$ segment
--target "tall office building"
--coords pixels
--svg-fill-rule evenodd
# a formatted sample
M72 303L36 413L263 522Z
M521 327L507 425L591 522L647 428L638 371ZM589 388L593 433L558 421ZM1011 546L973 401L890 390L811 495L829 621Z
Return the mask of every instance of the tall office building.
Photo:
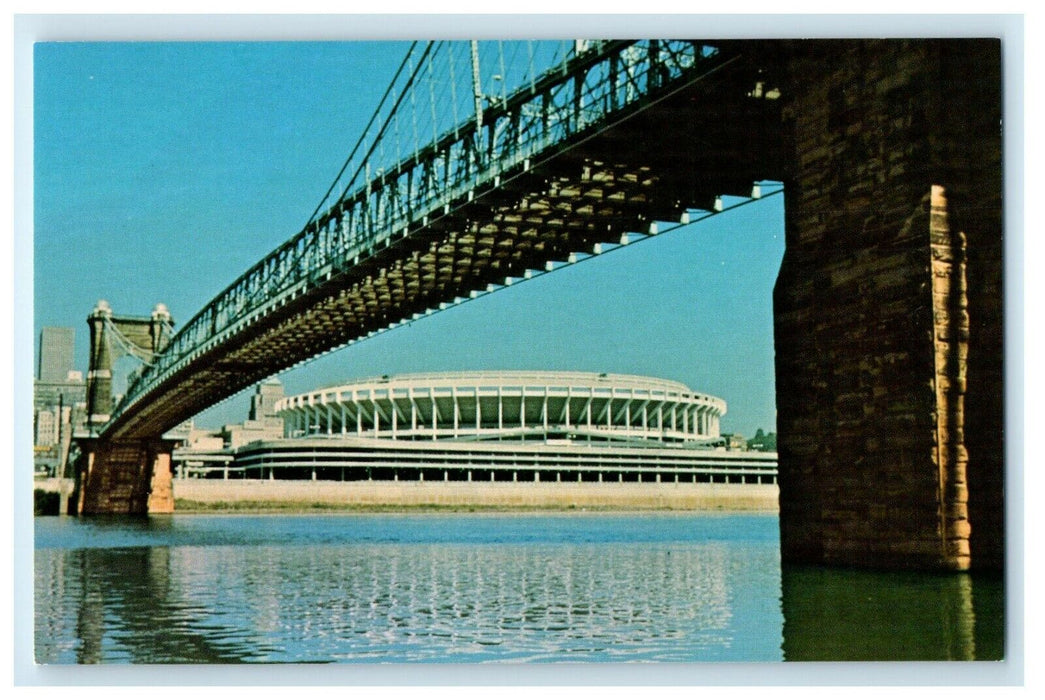
M40 334L38 377L34 382L34 465L38 471L45 470L53 474L57 471L73 432L82 425L85 411L86 386L84 382L82 372L74 370L74 329L69 327L43 327Z
M39 352L38 379L42 382L49 383L63 383L69 381L69 374L74 368L74 329L70 327L45 327L41 329Z
M279 415L276 405L284 396L284 391L281 383L277 378L272 377L257 385L255 395L251 397L251 404L248 419L254 421L265 421L271 425L283 426L283 420Z

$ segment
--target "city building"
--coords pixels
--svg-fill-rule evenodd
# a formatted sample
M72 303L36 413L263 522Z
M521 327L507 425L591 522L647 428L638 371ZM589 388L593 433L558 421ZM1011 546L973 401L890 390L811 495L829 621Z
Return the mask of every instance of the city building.
M284 433L283 419L277 411L277 404L284 396L283 387L277 378L270 378L256 386L246 422L234 424L227 424L216 430L195 429L190 420L183 428L183 440L172 456L175 472L179 477L220 472L224 476L235 459L235 450L255 441L280 439Z
M61 327L43 327L40 334L38 370L34 383L34 470L41 473L54 474L67 453L73 431L84 424L86 408L86 385L81 372L74 369L75 332L73 328Z
M66 382L69 374L74 368L74 357L75 329L70 327L45 327L41 329L37 377L41 382L49 384Z
M249 442L234 448L234 460L217 468L195 470L196 474L231 478L355 480L359 479L493 481L651 481L776 483L776 454L729 451L718 427L727 405L722 399L697 392L680 383L656 378L579 372L510 371L433 373L375 377L284 398L274 404L284 424L282 437Z
M247 420L239 424L228 424L223 427L221 433L226 448L236 449L254 441L281 438L284 433L284 420L277 410L278 403L284 396L284 390L279 380L273 377L256 386L255 393L252 397Z

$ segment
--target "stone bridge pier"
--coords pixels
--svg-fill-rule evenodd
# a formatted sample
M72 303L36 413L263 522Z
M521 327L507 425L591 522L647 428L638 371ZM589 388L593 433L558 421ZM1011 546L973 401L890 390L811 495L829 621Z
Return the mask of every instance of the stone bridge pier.
M786 188L786 250L774 295L781 543L784 562L922 569L1001 568L1004 556L1001 135L1001 42L993 40L792 41L772 46L787 67L783 132L789 158Z
M174 506L171 458L176 441L162 440L141 440L115 441L100 439L80 441L81 452L77 465L75 486L69 505L71 514L168 514L174 512Z

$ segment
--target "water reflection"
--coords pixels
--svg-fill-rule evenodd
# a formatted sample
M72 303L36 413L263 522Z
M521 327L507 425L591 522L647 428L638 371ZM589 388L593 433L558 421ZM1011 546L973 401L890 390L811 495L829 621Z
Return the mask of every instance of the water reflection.
M965 575L888 574L779 566L776 518L754 516L457 517L192 517L128 522L43 518L37 522L35 656L40 663L421 662L553 661L701 661L997 659L1003 657L1003 582Z
M999 577L947 574L891 573L788 566L782 570L783 648L785 660L809 661L832 660L876 660L893 661L916 660L998 660L1003 658L1003 583Z
M172 581L172 551L166 547L121 549L42 550L36 553L36 658L38 663L71 662L86 664L104 662L155 663L224 663L253 660L266 650L242 630L211 618L203 606L183 595L177 582Z
M739 532L737 542L676 540L669 530L687 525L668 519L658 542L569 542L462 545L441 543L139 547L108 549L38 549L36 654L39 662L222 663L236 661L455 661L771 660L780 658L779 566L773 541Z

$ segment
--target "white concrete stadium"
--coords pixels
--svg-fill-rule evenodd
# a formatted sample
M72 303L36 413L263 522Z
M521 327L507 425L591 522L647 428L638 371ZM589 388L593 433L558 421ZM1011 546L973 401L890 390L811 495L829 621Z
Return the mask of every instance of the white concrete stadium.
M345 436L409 440L494 440L640 443L698 443L710 445L720 441L720 418L726 411L726 402L719 398L694 392L681 383L646 377L597 373L517 371L413 374L372 378L282 399L275 408L284 420L285 437Z
M506 371L411 374L372 378L283 398L275 406L284 421L284 439L251 443L236 450L234 464L223 469L226 478L374 480L513 481L568 481L776 483L776 453L726 451L720 432L720 419L727 409L723 399L696 392L678 382L640 376L571 372Z

